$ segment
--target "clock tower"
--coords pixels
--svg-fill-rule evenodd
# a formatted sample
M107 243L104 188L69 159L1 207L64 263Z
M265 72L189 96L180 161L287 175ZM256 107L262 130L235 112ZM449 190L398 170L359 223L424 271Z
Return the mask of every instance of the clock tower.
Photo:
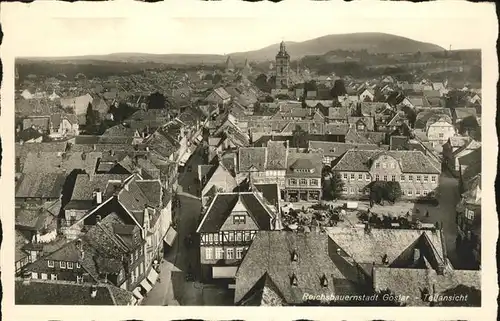
M280 50L276 56L276 89L287 89L289 85L289 76L290 60L290 56L286 50L285 43L281 42L280 46Z

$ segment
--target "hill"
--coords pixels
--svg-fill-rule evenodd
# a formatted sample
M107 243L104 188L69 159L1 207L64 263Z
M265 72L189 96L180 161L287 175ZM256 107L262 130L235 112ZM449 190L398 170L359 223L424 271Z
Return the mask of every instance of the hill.
M408 38L382 33L353 33L346 34L329 35L301 42L286 42L287 48L292 60L309 56L322 55L336 50L353 51L359 51L366 50L369 54L386 53L390 54L407 53L415 53L419 51L423 53L444 51L445 49L434 44L416 41ZM128 63L154 63L172 65L184 65L201 64L212 65L225 63L228 56L212 54L157 54L135 53L114 53L106 55L94 55L74 57L35 58L27 57L18 60L41 61L49 61L63 63L84 64L90 62L102 61ZM235 63L241 63L246 59L256 62L274 60L276 54L279 50L279 44L275 44L253 51L229 54Z
M286 42L287 50L291 56L292 60L304 57L305 56L322 55L328 52L337 50L356 51L366 50L371 54L384 53L395 54L400 53L433 52L446 50L443 48L434 44L416 41L408 38L382 33L354 33L350 34L345 34L329 35L301 42ZM231 54L231 58L237 60L246 58L253 61L273 60L276 54L279 50L279 44L275 44L258 50Z

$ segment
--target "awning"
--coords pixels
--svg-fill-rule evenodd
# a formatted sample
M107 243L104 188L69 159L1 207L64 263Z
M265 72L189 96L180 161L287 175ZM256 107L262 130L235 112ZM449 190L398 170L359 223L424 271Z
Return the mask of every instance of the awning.
M158 274L154 268L151 268L151 269L147 277L147 278L152 285L154 285L155 284L157 280L159 275Z
M166 234L163 239L166 244L167 244L171 247L173 244L177 236L177 233L175 229L171 226L168 229Z
M146 291L147 292L148 292L152 289L152 285L145 279L141 281L140 284Z
M132 292L135 298L139 300L142 300L143 298L142 294L140 292L140 287L136 287L133 291L134 292Z
M213 267L212 272L212 277L215 279L220 279L235 278L238 266L226 266L224 267Z

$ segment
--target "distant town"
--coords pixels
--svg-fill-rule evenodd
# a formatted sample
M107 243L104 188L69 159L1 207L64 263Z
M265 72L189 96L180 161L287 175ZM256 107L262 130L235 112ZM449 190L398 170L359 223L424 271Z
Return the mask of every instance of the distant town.
M342 50L293 59L286 42L280 43L273 61L256 61L227 55L223 64L180 64L90 61L16 61L15 232L15 304L68 305L129 305L290 306L481 306L481 60L479 51L440 51L385 54Z

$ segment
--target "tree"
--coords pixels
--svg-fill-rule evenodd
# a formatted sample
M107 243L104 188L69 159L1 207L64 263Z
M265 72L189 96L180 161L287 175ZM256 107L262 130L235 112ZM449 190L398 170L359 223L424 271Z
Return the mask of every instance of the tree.
M150 94L150 96L148 98L148 109L165 109L166 107L166 99L164 95L158 92L157 92Z
M87 128L95 128L95 127L97 123L97 119L95 111L94 111L91 103L89 103L87 108L86 115L86 124Z
M216 74L213 76L212 83L213 84L215 85L218 84L222 81L222 76L220 74Z
M299 125L298 124L292 133L292 143L294 147L300 147L304 148L307 147L308 143L308 134L305 130L301 129L303 128Z
M386 200L393 203L397 200L402 196L402 191L399 182L393 181L376 181L371 184L370 190L370 201L377 203L381 203L382 201Z
M344 82L342 79L337 79L336 81L335 79L334 85L331 90L331 95L335 98L342 96L345 96L347 93Z
M345 184L340 175L338 172L333 172L330 181L330 195L332 199L337 199L341 197L343 190Z
M459 127L459 133L463 135L464 134L467 132L477 131L479 127L479 124L476 117L472 116L467 116L460 122Z

